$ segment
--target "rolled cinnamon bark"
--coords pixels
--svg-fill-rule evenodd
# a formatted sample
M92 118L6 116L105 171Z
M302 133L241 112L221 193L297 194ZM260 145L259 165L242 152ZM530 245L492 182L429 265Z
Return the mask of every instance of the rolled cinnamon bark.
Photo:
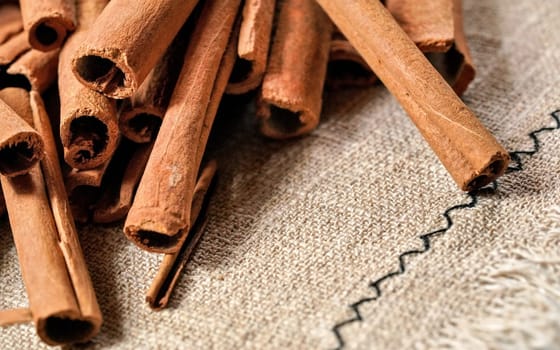
M4 43L0 45L0 67L9 65L12 62L18 57L30 49L25 32L21 32L13 36Z
M243 6L242 18L239 36L237 54L238 56L228 85L226 89L226 93L231 94L241 94L246 93L256 88L261 84L267 64L276 0L247 0Z
M257 115L261 120L260 130L266 136L273 138L286 138L298 136L310 132L318 125L321 111L323 87L326 75L332 29L332 23L314 0L286 0L281 3L277 27L273 42L268 65L264 78L257 111Z
M139 88L129 100L125 100L121 109L119 119L119 127L123 135L134 142L141 143L146 143L154 140L160 127L176 83L180 73L191 29L190 22L188 26L186 23L179 32L163 56Z
M397 99L416 125L439 158L462 190L470 191L486 185L504 173L509 162L508 153L496 140L454 92L423 55L379 1L357 0L350 2L342 0L317 0L339 28L362 55L379 78Z
M26 78L25 86L17 86L22 87L29 88L42 93L56 80L59 50L54 50L47 52L43 52L36 50L29 50L22 55L8 67L7 73L13 76L22 76Z
M349 87L364 87L373 85L377 80L377 78L365 61L348 40L337 30L335 30L332 37L330 46L329 59L327 70L327 76L325 84L329 89L339 89Z
M163 0L159 1L141 0L113 0L107 5L106 9L98 18L95 25L86 37L83 44L75 54L72 63L72 69L80 81L87 86L110 97L119 99L130 97L138 88L163 54L194 8L198 0Z
M414 43L424 52L445 52L450 49L454 41L453 0L386 0L385 5L389 11Z
M103 185L103 192L99 200L95 205L95 209L93 215L93 222L98 223L111 223L125 218L128 213L133 201L135 192L143 173L154 143L135 145L129 145L123 152L119 152L125 142L121 142L119 149L113 158L112 163L108 172L109 183Z
M22 30L23 26L21 15L20 11L17 4L7 3L0 3L0 44L5 42L7 40L12 36L18 33Z
M28 308L18 308L15 309L0 310L0 325L1 327L25 323L31 322L33 320L31 312Z
M149 306L155 310L160 310L166 307L172 292L181 274L202 236L207 221L206 212L209 196L207 195L213 181L217 166L216 161L211 161L203 167L194 190L190 215L190 231L179 252L171 254L165 254L157 274L152 283L146 295L146 300Z
M37 118L37 102L40 97L37 92L32 92L31 110L33 115L29 115L29 108L17 112L26 114L23 119L31 121L35 118L35 124L40 128L39 132L46 141L46 157L41 165L47 179L46 185L40 166L36 164L28 174L12 178L1 177L0 181L5 195L8 212L23 277L29 299L30 309L38 334L42 340L51 345L64 344L87 341L98 332L101 322L101 317L87 270L74 230L71 236L64 228L73 225L71 220L59 226L59 219L69 213L60 212L57 203L65 198L64 192L56 192L51 185L56 179L49 177L53 174L50 169L59 165L51 158L54 145L51 138L43 132L48 126L48 117ZM47 195L46 186L49 188L50 201ZM12 106L18 108L20 104ZM39 121L46 124L39 125Z
M109 161L95 168L83 170L77 169L72 169L65 175L65 184L72 210L72 214L75 220L80 223L86 223L90 217L90 212L99 195L99 193L103 178L109 165Z
M452 51L448 57L448 66L457 68L453 75L452 87L459 96L463 94L476 75L473 61L468 47L464 29L463 19L462 0L453 0L453 7L454 29L455 42Z
M0 174L6 176L11 177L28 173L33 166L44 157L44 146L43 141L38 133L15 112L7 103L14 105L21 103L20 89L15 89L5 89L0 91L0 115L2 119L2 126L0 129ZM24 106L15 106L19 109Z
M33 48L40 51L48 51L60 48L68 33L74 30L76 25L75 4L75 0L20 0L21 13L23 20L24 29L28 35L28 41Z
M92 24L107 4L107 0L78 0L77 6L79 26L75 33L69 37L60 54L60 61L58 67L58 81L61 107L60 122L60 135L64 150L64 160L73 168L83 170L97 168L109 160L116 149L120 136L118 128L118 123L116 101L86 87L78 81L71 70L71 64L72 58L78 48L86 38Z
M177 251L184 241L189 230L191 201L201 160L215 115L233 66L236 44L236 37L231 35L234 22L239 8L240 0L206 0L195 30L191 38L185 58L185 62L170 103L130 211L125 222L124 231L127 237L142 248L151 251L165 253L172 253Z

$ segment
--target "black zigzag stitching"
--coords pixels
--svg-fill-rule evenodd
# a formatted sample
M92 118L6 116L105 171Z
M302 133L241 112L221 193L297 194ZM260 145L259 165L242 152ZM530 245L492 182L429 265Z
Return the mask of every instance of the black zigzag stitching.
M369 286L375 292L374 296L363 298L348 306L354 312L352 317L338 323L331 329L337 339L338 345L335 349L344 349L345 343L340 330L351 323L364 321L359 308L364 304L370 303L378 299L382 296L381 284L385 281L405 273L406 269L405 257L409 257L426 253L431 249L431 239L437 236L445 234L454 224L451 214L452 212L475 207L478 203L478 196L484 192L497 190L497 182L493 182L492 186L481 189L477 191L468 193L469 198L469 202L455 205L446 209L442 215L446 221L446 226L440 229L423 234L419 236L423 243L423 249L408 250L398 256L399 265L397 270L388 273L374 281L370 282ZM532 131L528 135L533 142L532 148L528 150L522 150L511 152L510 155L513 165L508 166L507 173L517 172L523 170L523 156L530 157L539 152L541 145L538 135L542 133L560 129L560 109L550 113L556 125L551 127L545 127Z

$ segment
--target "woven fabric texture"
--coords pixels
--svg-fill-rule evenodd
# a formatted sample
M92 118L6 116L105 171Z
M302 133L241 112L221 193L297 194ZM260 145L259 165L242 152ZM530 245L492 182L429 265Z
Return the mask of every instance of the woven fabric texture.
M307 137L287 142L268 141L257 135L251 110L241 115L233 111L218 121L223 130L213 151L220 164L220 178L209 211L206 233L174 292L169 309L153 313L143 300L162 258L139 250L124 238L120 226L87 226L80 229L81 239L105 320L102 331L86 348L292 349L485 348L560 348L560 129L560 56L560 0L465 1L465 26L478 74L463 99L513 155L511 170L494 185L471 196L459 190L392 96L381 86L326 95L321 127ZM27 301L8 224L4 218L0 231L0 308L26 307ZM39 341L32 324L0 329L0 348L48 348Z

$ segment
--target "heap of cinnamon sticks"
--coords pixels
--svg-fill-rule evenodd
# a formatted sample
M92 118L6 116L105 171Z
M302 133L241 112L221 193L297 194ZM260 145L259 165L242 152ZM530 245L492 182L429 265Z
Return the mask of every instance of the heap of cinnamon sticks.
M469 192L485 185L504 173L509 160L508 154L456 95L463 93L474 77L474 68L464 35L460 0L277 0L21 0L0 2L0 110L3 126L0 130L0 171L3 194L30 302L30 309L0 311L0 325L33 320L42 339L50 345L86 341L99 331L101 316L77 237L74 221L108 223L124 219L125 237L146 251L166 254L161 268L146 298L154 309L165 307L177 278L204 229L204 206L216 169L216 163L204 157L208 137L223 95L254 93L259 129L266 137L282 139L301 136L314 130L319 124L324 90L371 86L379 79L394 94L461 189ZM47 270L57 277L44 277ZM58 126L53 133L51 122Z

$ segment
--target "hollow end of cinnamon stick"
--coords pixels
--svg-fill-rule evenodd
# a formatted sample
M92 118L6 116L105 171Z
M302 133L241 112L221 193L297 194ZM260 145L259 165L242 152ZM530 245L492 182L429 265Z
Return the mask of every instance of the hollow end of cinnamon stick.
M27 132L23 131L4 141L0 146L0 174L10 177L21 175L29 172L30 169L39 161L44 157L44 146L43 141L37 132Z
M141 248L148 251L160 253L174 253L179 250L182 242L186 237L186 233L181 235L183 228L179 228L168 235L160 232L166 232L160 228L162 227L153 227L153 228L146 224L145 224L140 227L130 225L125 227L125 233L130 240Z
M305 111L295 110L295 108L284 108L274 104L269 104L263 101L258 108L258 115L261 119L260 124L260 131L264 136L276 139L282 139L291 138L303 135L311 131L316 128L319 122L319 117Z
M117 51L108 49L100 52L86 50L85 54L80 52L74 58L72 62L72 69L78 80L88 87L109 97L117 99L122 99L131 96L138 86L133 70L126 65L127 58Z
M99 332L101 324L101 320L90 319L81 317L73 312L63 312L36 320L36 326L39 337L49 345L60 345L78 343L86 342Z
M61 135L68 135L62 140L64 145L64 159L71 167L79 169L90 169L98 166L102 164L107 160L107 156L109 141L109 131L106 124L95 116L89 115L85 113L79 115L72 119L70 123L63 125L70 130L61 130Z
M137 143L147 143L154 140L157 135L162 123L163 116L160 109L154 108L150 108L146 106L144 107L136 107L122 110L119 119L119 128L125 137Z
M471 192L483 187L491 183L504 174L507 169L510 159L509 155L504 152L498 152L491 157L486 166L483 166L481 170L474 173L470 176L461 181L462 180L457 181L463 191Z
M75 26L71 21L69 22L62 17L52 16L54 17L45 17L33 24L29 30L28 39L29 43L34 49L45 52L53 50L61 47L69 31L73 30Z

